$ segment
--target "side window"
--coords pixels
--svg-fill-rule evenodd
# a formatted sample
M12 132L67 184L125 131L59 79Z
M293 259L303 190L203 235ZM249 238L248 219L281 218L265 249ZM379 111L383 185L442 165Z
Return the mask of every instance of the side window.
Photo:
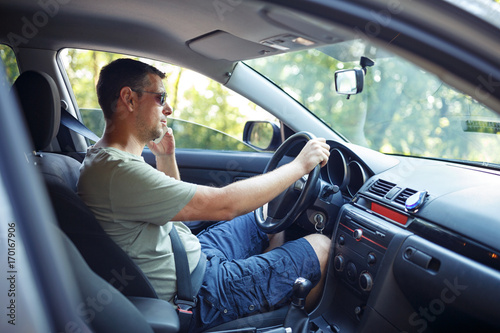
M192 71L172 65L146 59L135 58L154 66L166 74L164 82L169 98L169 102L174 111L168 120L168 126L172 128L175 134L177 148L243 151L255 151L255 149L242 142L244 128L247 121L254 120L266 120L278 124L279 122L269 113L218 83ZM59 53L68 76L85 125L99 136L103 135L104 119L98 104L95 88L100 69L105 65L115 59L126 56L102 52L71 49L66 49Z
M19 75L19 71L16 58L13 51L10 47L6 45L0 44L0 57L6 72L8 81L11 86Z

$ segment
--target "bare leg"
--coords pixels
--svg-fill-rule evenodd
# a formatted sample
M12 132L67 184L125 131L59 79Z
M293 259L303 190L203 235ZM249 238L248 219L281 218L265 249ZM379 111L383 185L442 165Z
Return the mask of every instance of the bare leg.
M331 240L327 236L319 234L312 234L304 237L311 245L316 253L320 264L321 272L321 279L319 283L313 288L307 297L306 302L306 311L311 312L318 304L321 298L325 281L328 261L331 244Z

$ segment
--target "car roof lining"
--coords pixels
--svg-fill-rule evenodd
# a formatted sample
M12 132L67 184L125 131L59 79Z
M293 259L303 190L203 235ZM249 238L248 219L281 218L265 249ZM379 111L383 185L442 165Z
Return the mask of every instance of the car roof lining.
M276 6L259 2L221 1L210 2L195 0L171 1L167 4L153 0L138 2L130 1L124 6L122 0L90 0L54 1L50 7L42 7L40 3L27 0L19 0L14 3L0 4L0 43L8 44L14 48L34 48L58 51L63 48L90 49L139 56L170 63L197 71L222 83L226 82L231 71L237 61L313 47L338 39L331 30L330 26L295 13L290 10L276 11ZM300 36L315 44L306 45L289 41ZM286 37L285 48L271 44ZM189 12L189 23L185 19L185 12ZM8 12L10 16L2 16L2 12ZM8 10L2 10L3 6L8 6Z
M271 47L259 45L260 41L273 37L292 33L291 29L270 20L268 16L262 13L269 13L269 6L255 2L236 2L232 5L228 3L191 0L183 1L172 1L167 4L156 1L128 2L126 6L119 0L102 1L98 0L74 0L70 2L56 1L58 7L43 8L36 2L20 0L15 3L0 4L0 13L8 12L9 16L0 15L2 23L0 27L0 42L16 48L37 48L57 51L63 48L98 49L105 51L146 57L171 63L197 71L224 83L227 78L226 73L231 71L235 61L266 55L270 51L277 53L282 52ZM186 22L184 18L187 10L190 14L190 22ZM2 10L2 6L8 6L9 10ZM222 30L226 33L215 33Z

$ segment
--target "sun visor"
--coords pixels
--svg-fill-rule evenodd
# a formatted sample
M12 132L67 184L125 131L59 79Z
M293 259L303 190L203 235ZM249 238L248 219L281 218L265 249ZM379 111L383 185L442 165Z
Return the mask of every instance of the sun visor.
M194 51L200 54L213 59L223 59L231 61L236 61L256 58L275 53L277 53L277 49L237 37L229 33L222 31L216 31L188 42L188 46Z
M262 12L263 17L270 23L276 26L284 27L292 33L298 33L307 38L315 41L319 43L335 43L344 39L339 35L339 31L338 27L334 27L331 23L316 17L312 17L304 14L299 14L289 10L282 10L268 10Z

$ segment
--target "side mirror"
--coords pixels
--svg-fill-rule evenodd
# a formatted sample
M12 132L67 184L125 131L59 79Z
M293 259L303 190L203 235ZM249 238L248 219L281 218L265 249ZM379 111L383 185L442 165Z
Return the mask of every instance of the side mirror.
M335 88L337 93L350 96L362 92L364 83L364 69L347 69L345 70L340 70L335 72Z
M274 151L278 148L281 143L281 139L280 128L275 124L268 121L249 121L245 123L243 135L243 142L249 145L258 150L265 151Z

